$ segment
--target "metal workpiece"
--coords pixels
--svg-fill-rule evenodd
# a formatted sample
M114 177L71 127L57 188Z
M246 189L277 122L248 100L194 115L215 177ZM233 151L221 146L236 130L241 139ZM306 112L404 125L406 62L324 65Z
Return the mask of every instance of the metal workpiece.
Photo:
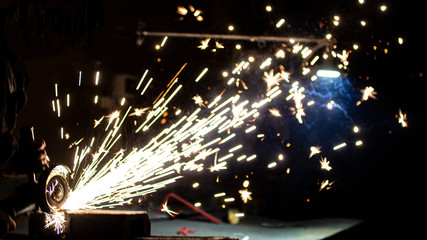
M29 220L29 234L32 239L64 239L68 240L101 239L110 239L121 240L138 238L150 236L150 223L147 212L141 211L109 210L77 210L75 211L63 211L50 214L39 212L32 213Z

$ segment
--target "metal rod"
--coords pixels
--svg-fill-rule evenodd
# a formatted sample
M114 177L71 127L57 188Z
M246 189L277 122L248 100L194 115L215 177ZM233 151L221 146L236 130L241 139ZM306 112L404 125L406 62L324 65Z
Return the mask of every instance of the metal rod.
M240 40L254 42L260 42L273 41L278 42L282 41L290 42L288 41L303 42L309 42L316 43L320 45L328 45L331 43L326 39L321 38L301 37L297 37L275 36L261 36L239 35L213 34L207 33L208 34L198 33L189 33L167 32L155 32L143 31L141 35L148 36L166 36L170 37L193 38L210 38L221 39L236 40Z

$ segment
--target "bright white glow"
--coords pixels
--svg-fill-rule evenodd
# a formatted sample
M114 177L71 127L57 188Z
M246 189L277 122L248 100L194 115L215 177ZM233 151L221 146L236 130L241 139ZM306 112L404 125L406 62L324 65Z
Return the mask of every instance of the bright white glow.
M285 23L285 19L280 19L278 23L277 21L276 27L279 28Z
M100 72L98 71L96 72L95 81L95 85L98 85L99 83Z
M317 76L319 77L332 78L336 78L340 77L340 73L339 71L331 70L318 70L316 73Z

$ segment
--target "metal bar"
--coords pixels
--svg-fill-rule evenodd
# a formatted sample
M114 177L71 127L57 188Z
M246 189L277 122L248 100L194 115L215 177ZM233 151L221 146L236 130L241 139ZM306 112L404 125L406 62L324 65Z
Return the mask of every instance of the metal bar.
M310 42L319 44L326 45L330 44L329 40L321 38L301 37L297 37L275 36L261 36L239 35L213 34L207 33L206 34L202 33L189 33L167 32L155 32L143 31L141 35L148 36L166 36L170 37L193 38L212 38L219 39L236 40L240 40L254 42L264 42L269 41L278 42L282 41L290 42L288 41L303 42Z

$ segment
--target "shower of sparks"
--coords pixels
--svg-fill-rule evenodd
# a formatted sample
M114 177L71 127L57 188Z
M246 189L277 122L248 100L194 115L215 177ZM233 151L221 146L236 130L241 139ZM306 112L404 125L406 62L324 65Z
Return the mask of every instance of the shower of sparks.
M259 114L258 109L280 95L281 91L277 88L272 89L264 97L251 102L242 98L240 93L228 98L214 97L215 105L208 104L210 108L201 108L202 104L193 111L182 117L170 126L153 137L141 148L136 147L114 153L115 145L122 137L120 130L127 119L132 115L143 118L143 123L136 129L134 133L144 134L169 109L168 105L176 95L184 87L173 80L168 84L167 89L160 94L148 110L146 115L140 116L133 107L129 106L127 110L115 111L97 121L97 126L104 123L106 135L96 150L92 146L84 147L76 147L73 173L77 172L76 183L62 209L91 209L103 207L111 207L131 203L133 198L155 192L156 190L174 182L181 177L182 171L199 171L206 169L217 171L227 168L227 161L244 148L242 144L232 145L225 154L215 160L214 166L206 167L204 159L214 154L220 154L224 144L237 135L233 131L240 128L249 121L253 122ZM78 170L81 163L88 156L92 156L92 160L82 170ZM256 129L255 125L245 129L246 134L250 134ZM256 157L241 155L238 160L245 159L249 161ZM198 104L206 102L196 96L193 100ZM217 137L204 138L209 133ZM109 122L102 121L105 117Z
M62 233L63 233L65 225L64 225L66 221L65 219L65 215L63 212L59 211L56 211L51 214L45 213L44 212L45 218L45 224L44 228L47 229L53 229L58 235Z
M331 168L329 164L330 164L329 160L328 162L326 157L324 158L321 157L321 160L319 161L321 165L321 169L323 169L327 171L329 171L333 168L332 167Z
M337 50L335 43L333 49L327 49L321 53L318 47L291 39L276 50L274 56L262 58L255 55L236 62L234 68L223 72L222 78L229 87L216 96L204 95L205 99L198 95L191 98L195 104L192 109L187 110L180 106L170 104L178 94L184 92L184 84L180 84L177 77L186 64L180 70L153 102L153 106L142 108L134 108L130 106L94 120L94 128L106 131L102 136L82 138L69 146L76 148L72 175L75 183L67 201L62 209L89 209L118 206L131 203L132 199L152 193L180 179L186 171L202 171L206 169L214 172L227 169L228 161L251 161L257 158L257 154L249 153L242 154L245 144L235 141L239 138L238 134L255 134L262 142L269 134L256 133L257 128L255 121L261 113L257 111L280 95L285 86L289 91L289 95L284 99L291 101L292 107L288 107L299 123L303 125L303 117L307 117L307 123L313 108L320 106L345 111L340 99L321 101L312 97L324 97L320 91L316 92L315 86L319 81L312 68L317 63L329 58L334 58L339 61L339 71L347 70L349 55L352 51L364 49L357 43L350 44L354 49ZM253 84L240 73L249 70L263 72L262 80L267 84L266 91L255 98L249 98L243 94ZM135 135L147 140L142 147L134 146L118 150L123 137L121 133L128 120L136 126ZM189 5L188 7L178 6L177 11L180 20L193 17L198 21L203 21L202 12ZM147 68L136 88L143 95L154 87ZM227 46L228 42L221 43L217 40L209 46L211 37L200 41L199 49L204 50L209 49L214 52ZM291 56L297 57L304 62L301 70L285 69L286 63L275 63ZM61 118L61 92L55 83L55 98L51 102L53 111ZM363 95L356 105L371 98L375 100L377 93L372 86L368 86L360 91ZM50 216L45 225L61 231L62 218L55 216ZM332 29L340 29L346 19L336 15L331 18ZM403 128L407 127L406 115L400 109L396 118ZM333 169L326 157L320 157L320 168L327 171ZM246 189L238 191L244 203L252 199L251 192ZM319 184L319 191L330 189L334 182L326 179ZM267 169L279 168L284 155L280 154L277 162L273 161L267 164ZM311 145L309 159L321 152L321 147ZM275 117L282 117L287 114L271 107L268 111ZM174 217L177 213L167 208L167 201L162 207L162 211ZM176 120L167 120L169 125L165 124L167 115L171 111L175 113ZM359 19L360 27L369 26L374 22ZM207 66L197 77L195 83L199 82L208 70ZM230 96L226 90L235 85L237 94ZM348 144L344 142L334 146L333 150L344 149ZM324 34L326 40L335 41L335 33ZM286 20L280 19L275 26L281 29L284 25ZM94 104L102 103L103 98L95 95ZM69 138L68 134L61 127L61 138ZM95 76L95 86L99 86L99 70ZM156 126L159 122L166 127L157 131ZM223 202L233 202L235 198L227 197ZM245 49L245 45L236 44L236 49ZM299 81L290 81L291 72ZM159 47L163 47L169 37L165 37ZM354 143L357 147L362 145L362 140L358 140ZM387 11L387 5L381 5L380 10ZM204 160L213 157L213 165ZM360 128L354 127L353 132L358 133ZM399 38L397 43L402 44L404 39ZM69 93L65 104L69 106ZM79 87L81 84L81 70L79 76ZM237 29L230 25L229 31ZM286 173L290 174L290 168L286 168ZM307 93L308 101L303 103ZM125 105L131 105L129 98ZM304 104L308 108L305 114ZM307 79L311 85L305 84ZM88 146L80 146L89 142ZM359 0L360 5L365 2ZM256 63L260 66L251 66Z
M250 192L246 189L242 190L239 190L239 193L243 202L246 204L249 201L247 200L252 200L251 194L253 193L251 192Z
M407 116L406 112L404 115L401 110L400 108L399 110L399 114L395 116L397 117L395 118L398 118L398 123L400 123L403 128L409 127L408 126L406 116Z

